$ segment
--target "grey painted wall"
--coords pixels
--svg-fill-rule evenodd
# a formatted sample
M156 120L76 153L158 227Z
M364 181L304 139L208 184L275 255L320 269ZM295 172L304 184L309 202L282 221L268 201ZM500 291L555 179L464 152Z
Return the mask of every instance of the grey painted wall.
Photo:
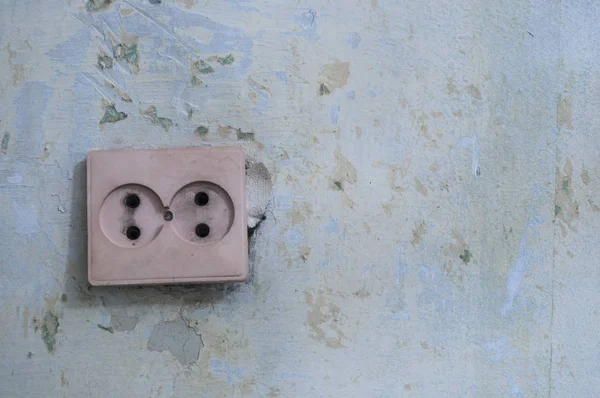
M3 396L299 397L494 396L597 396L600 389L598 226L600 221L599 112L600 8L592 1L329 1L73 0L59 1L8 1L0 5L0 198L0 280L0 383ZM251 280L245 284L181 287L90 288L86 282L85 155L91 149L176 147L206 145L242 145L250 161L265 164L274 185L266 219L251 238Z

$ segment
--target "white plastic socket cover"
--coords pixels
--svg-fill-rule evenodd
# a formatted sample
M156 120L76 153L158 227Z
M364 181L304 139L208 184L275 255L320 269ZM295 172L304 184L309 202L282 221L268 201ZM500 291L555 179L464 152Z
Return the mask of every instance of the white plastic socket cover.
M246 191L244 151L238 147L212 147L203 148L91 151L87 159L88 244L88 279L92 285L115 285L220 282L246 280L248 273Z

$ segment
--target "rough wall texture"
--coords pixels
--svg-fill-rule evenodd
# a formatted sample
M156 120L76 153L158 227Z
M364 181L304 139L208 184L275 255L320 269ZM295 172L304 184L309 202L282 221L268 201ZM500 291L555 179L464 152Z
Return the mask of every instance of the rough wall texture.
M3 396L285 397L392 396L595 396L600 387L598 225L600 221L598 128L600 9L594 2L502 1L300 1L296 2L169 0L12 1L0 4L0 202L5 206L0 219L0 318L0 381ZM272 177L272 195L266 220L256 229L251 242L251 280L245 284L185 287L91 288L86 282L85 154L92 149L225 145L243 145L250 161L262 162Z

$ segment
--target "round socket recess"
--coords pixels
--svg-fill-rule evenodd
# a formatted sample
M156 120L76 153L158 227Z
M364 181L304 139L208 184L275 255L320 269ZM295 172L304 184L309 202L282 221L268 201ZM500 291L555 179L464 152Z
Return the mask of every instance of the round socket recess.
M169 207L175 217L170 223L177 236L190 243L202 245L212 244L221 240L230 230L234 220L234 206L230 197L224 189L214 183L202 181L198 181L189 184L180 189L174 196Z
M116 245L126 248L139 248L149 243L158 235L164 224L162 214L164 210L161 200L155 192L146 186L135 184L127 184L114 189L105 199L100 209L99 216L100 227L105 236Z

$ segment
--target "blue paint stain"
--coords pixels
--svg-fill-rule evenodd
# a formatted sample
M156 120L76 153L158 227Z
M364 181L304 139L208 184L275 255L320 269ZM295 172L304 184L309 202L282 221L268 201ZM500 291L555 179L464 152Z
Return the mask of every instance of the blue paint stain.
M301 15L300 20L301 26L307 39L312 41L317 40L318 37L316 33L317 19L317 14L315 10L311 9L305 12Z
M352 49L357 49L360 44L361 40L361 36L356 32L352 32L349 37L348 39L348 43L349 43Z
M505 356L508 345L508 337L501 337L499 339L485 343L484 346L485 350L490 354L489 358L494 362L501 360Z
M20 234L27 235L39 232L40 228L37 217L37 213L36 204L31 201L18 201L16 200L12 202L12 211L15 217L15 233Z
M395 277L396 281L395 281L397 285L400 285L404 276L408 273L408 268L407 264L403 264L402 261L402 250L401 245L398 250L397 256L397 260L395 266Z
M47 52L46 53L52 60L67 65L70 70L81 70L81 65L85 58L90 44L91 37L90 30L86 27L81 27L73 36Z
M395 314L388 316L384 317L384 322L390 320L394 320L407 321L411 319L411 313L408 311L402 311Z
M293 229L290 229L292 230L288 230L285 234L285 237L287 244L293 246L297 246L301 244L303 240L303 236L301 232L297 230Z
M330 118L330 123L334 126L336 126L338 123L338 119L340 108L340 106L333 104L335 105L331 105L329 114Z
M278 71L277 73L276 71L276 75L279 81L286 83L288 82L288 80L286 72L282 71Z
M330 217L330 220L327 226L324 227L325 231L331 234L339 234L340 230L339 224L336 219Z
M213 373L225 376L225 379L228 385L231 385L238 382L243 380L244 368L245 367L233 366L230 365L229 361L223 361L216 359L211 359L209 362L209 367Z
M286 35L297 36L302 36L306 39L310 41L316 41L319 37L316 32L317 24L317 12L312 9L308 9L299 16L295 16L293 19L301 26L302 32L290 32Z
M34 158L38 156L42 148L43 138L43 122L47 104L53 93L53 89L41 82L35 81L29 81L22 84L13 101L16 109L16 115L15 126L17 131L16 138L16 148L15 153L19 154L19 157Z
M369 89L368 92L370 96L370 97L374 98L378 95L377 94L373 89Z
M262 88L257 86L251 82L248 83L250 89L256 94L256 105L253 110L256 115L260 115L267 109L270 98L270 94L266 90Z
M347 99L350 100L355 100L356 96L356 95L354 90L351 90L347 92Z

